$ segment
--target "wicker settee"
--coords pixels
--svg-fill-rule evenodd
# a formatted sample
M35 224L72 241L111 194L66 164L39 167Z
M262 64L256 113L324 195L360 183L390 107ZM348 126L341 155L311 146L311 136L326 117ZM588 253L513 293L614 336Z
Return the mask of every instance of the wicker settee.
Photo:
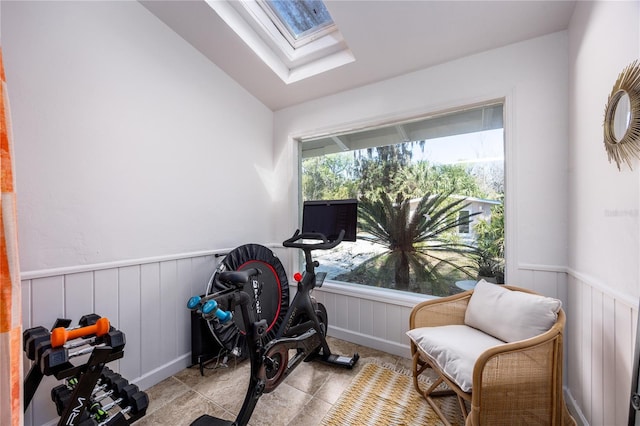
M427 401L446 426L451 424L436 404L437 397L456 395L467 425L576 425L568 411L563 397L562 382L563 335L565 315L558 300L538 295L528 290L510 286L500 286L482 281L472 290L444 298L426 301L415 306L410 315L410 330L406 333L410 336L415 388ZM418 376L432 369L438 377L428 387Z

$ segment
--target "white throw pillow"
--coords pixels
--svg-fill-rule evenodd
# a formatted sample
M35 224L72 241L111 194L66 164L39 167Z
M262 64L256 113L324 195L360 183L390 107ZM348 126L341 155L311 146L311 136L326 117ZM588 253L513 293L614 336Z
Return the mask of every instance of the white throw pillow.
M557 315L561 307L561 301L556 299L544 296L509 290L501 286L481 280L475 287L467 307L465 315L465 324L480 330L506 342L512 342L527 339L541 334L549 330L557 320Z
M423 327L410 330L406 333L419 349L422 355L434 362L447 377L453 381L465 392L469 392L472 388L473 368L479 356L489 348L503 344L504 342L471 327L464 325L447 325L435 327Z

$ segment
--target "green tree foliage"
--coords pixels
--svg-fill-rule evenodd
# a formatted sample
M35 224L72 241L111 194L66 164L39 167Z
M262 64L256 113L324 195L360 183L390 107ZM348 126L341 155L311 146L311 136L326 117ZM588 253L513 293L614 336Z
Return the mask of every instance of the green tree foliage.
M426 194L418 202L414 212L410 212L411 202L406 198L394 203L385 191L380 191L375 199L364 199L360 201L359 216L360 238L386 247L387 251L369 260L378 262L394 271L393 281L397 290L415 290L419 287L430 286L426 292L433 294L442 294L446 290L434 287L442 284L439 268L445 265L462 270L462 268L448 257L452 254L464 254L468 252L467 246L447 237L451 231L462 225L469 224L472 216L461 216L459 212L469 206L465 199L450 199L451 192L440 194ZM366 261L361 267L368 268Z
M504 257L504 207L502 203L493 207L491 211L491 215L489 219L479 219L474 226L474 230L477 238L477 247L482 250L487 252L494 257L499 258Z
M477 271L479 276L488 277L495 277L497 282L501 283L504 282L504 205L500 204L492 208L490 219L479 219L474 226L474 230L476 234L476 247L471 256L476 265Z
M303 196L304 200L321 199L332 199L365 197L374 200L382 187L389 194L393 194L396 200L403 198L420 198L426 193L436 194L449 193L471 197L485 198L489 195L480 186L470 169L462 165L433 165L425 161L411 162L413 148L419 143L404 143L355 151L351 153L332 154L305 159L302 163L303 175Z
M348 153L334 154L305 159L302 164L303 172L302 183L304 200L356 198L360 199L358 238L384 247L386 251L370 258L350 272L337 278L346 281L374 285L437 295L449 295L452 276L460 277L469 276L469 258L479 265L489 262L491 268L502 259L504 248L503 214L501 208L495 208L491 222L481 220L474 230L480 237L476 249L465 245L455 231L459 226L471 223L474 214L466 217L459 212L469 206L465 199L454 199L451 195L485 198L494 193L492 185L480 184L476 176L477 171L465 165L437 165L424 161L412 162L414 148L423 144L414 142L372 148ZM414 214L410 215L411 199L419 200Z
M308 158L302 161L302 178L303 198L306 200L322 200L356 198L357 194L357 184L353 174L354 166L352 156L348 154L332 154L324 156Z
M411 160L414 143L403 143L366 149L355 152L355 168L358 185L359 194L364 197L375 198L379 192L380 188L384 188L387 193L395 194L400 192L398 176L404 168L409 167Z
M471 197L485 198L487 195L480 187L476 179L464 165L432 165L425 161L421 161L410 165L401 169L397 175L398 190L407 198L420 198L424 193L440 194L449 193Z

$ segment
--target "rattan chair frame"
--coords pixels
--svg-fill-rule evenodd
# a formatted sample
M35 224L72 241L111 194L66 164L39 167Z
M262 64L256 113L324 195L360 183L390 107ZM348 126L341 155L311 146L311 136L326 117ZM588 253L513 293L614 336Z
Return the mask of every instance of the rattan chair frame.
M416 390L423 396L445 425L451 425L436 401L439 397L456 395L467 426L488 425L523 425L527 424L562 425L576 425L565 404L562 388L563 348L563 332L566 320L565 312L561 309L556 322L548 331L532 338L492 347L481 354L474 365L471 392L465 392L439 368L431 356L411 342L411 351L413 362L413 380ZM443 298L424 301L415 306L410 315L410 329L464 324L465 311L474 290L470 290L459 294ZM422 386L419 376L430 369L436 373L437 379L427 389ZM532 290L504 285L506 289L534 294Z

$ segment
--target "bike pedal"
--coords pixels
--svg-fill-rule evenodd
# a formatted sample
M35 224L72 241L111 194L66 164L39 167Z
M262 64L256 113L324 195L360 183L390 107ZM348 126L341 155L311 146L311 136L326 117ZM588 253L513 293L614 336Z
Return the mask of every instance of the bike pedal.
M359 353L355 353L352 357L336 355L337 354L332 354L325 358L323 358L323 361L330 364L344 367L348 369L352 369L358 361L359 357Z
M232 426L234 422L214 417L207 415L202 415L193 422L192 421L191 426Z

